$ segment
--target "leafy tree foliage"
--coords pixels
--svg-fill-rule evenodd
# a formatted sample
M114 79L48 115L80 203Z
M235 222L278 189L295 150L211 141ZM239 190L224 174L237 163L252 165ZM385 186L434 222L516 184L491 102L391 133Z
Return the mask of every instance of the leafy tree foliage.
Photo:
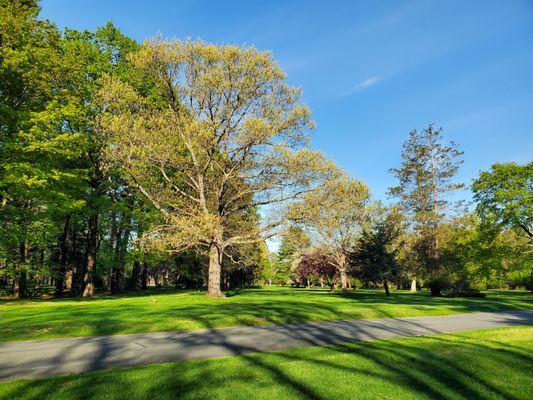
M344 173L338 173L337 178L327 180L324 184L304 196L304 201L293 206L291 213L293 220L306 227L317 239L335 261L335 265L338 270L341 281L341 286L344 291L348 288L348 257L364 227L367 222L370 211L370 193L368 187L361 181L347 177Z
M399 240L401 244L397 252L397 260L401 269L402 277L412 282L410 288L412 292L416 292L419 284L418 278L424 275L425 268L424 259L421 255L419 250L429 247L427 246L420 246L420 236L414 232L404 229Z
M440 234L443 246L442 251L442 270L439 277L444 278L448 290L454 293L475 294L474 290L499 287L530 287L533 262L531 251L531 244L528 238L517 229L506 229L498 231L487 230L476 215L468 213L453 219L442 226Z
M94 99L103 79L119 79L134 90L150 104L163 105L167 94L158 83L158 77L132 65L129 56L139 50L138 43L124 35L110 23L94 32L80 32L67 28L62 34L52 23L38 19L39 5L36 1L0 1L0 182L0 284L13 281L16 294L21 298L28 294L26 288L53 283L57 295L66 290L71 294L93 295L96 286L117 292L127 285L134 289L146 286L149 275L170 256L138 246L134 239L150 231L154 224L161 224L161 217L154 212L153 204L144 200L125 178L122 169L106 164L102 154L108 139L95 127L102 110ZM259 241L253 250L241 249L231 256L240 260L246 258L246 266L259 265ZM241 212L240 223L244 229L258 225L258 214L252 206ZM131 277L126 277L127 265L132 268ZM235 218L227 224L235 225Z
M281 243L277 253L277 258L274 263L275 269L273 276L276 283L285 285L290 280L293 267L300 254L311 247L311 239L305 230L298 226L291 225L288 229L285 235L283 235Z
M321 284L326 283L332 290L336 284L339 276L335 260L330 254L321 249L315 249L301 253L297 261L296 274L296 279L299 281L306 281L308 286L310 286L312 280Z
M533 161L525 165L519 165L514 163L500 164L494 164L489 172L481 172L479 178L474 181L472 188L477 205L476 210L481 219L490 224L497 224L503 228L508 227L518 228L526 234L529 239L533 241Z
M164 95L164 105L152 104L128 83L115 79L105 79L100 95L103 107L107 110L101 121L101 130L109 134L108 159L110 163L121 166L129 183L142 192L163 215L166 222L145 234L145 240L163 251L178 251L193 247L206 248L209 255L209 295L220 297L221 259L229 247L261 241L275 234L287 219L282 207L310 189L330 168L323 156L307 146L308 139L303 130L311 125L308 109L298 103L299 91L284 84L284 74L268 53L260 52L253 48L210 45L200 41L164 41L156 39L145 43L132 60L142 72L153 75ZM247 223L248 213L266 205L276 206L261 224Z
M26 297L27 273L32 271L37 259L43 259L39 266L44 267L43 249L54 232L52 220L62 208L71 206L70 189L80 183L76 173L69 168L69 162L77 153L76 139L60 135L56 130L50 129L51 120L55 119L53 104L59 102L60 94L54 91L61 72L61 42L59 33L52 24L36 19L39 9L37 2L27 1L1 1L0 6L0 36L2 43L0 47L0 112L1 116L0 171L0 215L3 223L1 231L3 252L5 256L4 267L15 280L15 292L20 297Z

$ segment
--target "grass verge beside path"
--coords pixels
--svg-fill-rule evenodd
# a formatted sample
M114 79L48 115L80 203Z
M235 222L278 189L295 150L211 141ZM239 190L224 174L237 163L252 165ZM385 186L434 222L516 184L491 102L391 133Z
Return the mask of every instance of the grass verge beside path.
M381 290L362 290L346 293L317 289L300 289L272 287L264 289L250 289L227 293L228 297L216 300L207 298L203 292L156 290L111 296L98 296L92 299L83 298L20 301L16 300L0 300L0 341L33 340L52 338L193 329L245 325L273 324L294 322L430 315L440 315L484 311L500 311L533 309L533 296L526 292L489 292L485 298L431 298L427 292L412 293L405 291L392 292L391 298L386 298Z
M0 384L0 399L130 399L279 399L487 399L532 399L533 326L472 331L462 333L399 339L320 347L310 347L294 350L212 359L153 365L38 380L21 380Z

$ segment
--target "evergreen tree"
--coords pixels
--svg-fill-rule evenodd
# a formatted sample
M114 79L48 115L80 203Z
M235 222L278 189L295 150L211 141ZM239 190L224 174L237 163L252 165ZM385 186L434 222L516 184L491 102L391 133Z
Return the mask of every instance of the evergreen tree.
M299 257L300 253L304 251L310 247L311 241L309 236L301 227L295 226L291 226L283 237L277 254L277 259L275 263L275 271L274 278L277 283L285 284L289 281L291 273L291 269L296 259Z
M461 157L463 153L454 142L445 143L442 134L442 129L437 129L431 124L421 131L414 130L410 132L408 140L403 144L402 161L401 167L390 169L399 182L397 186L390 188L389 193L393 196L398 198L400 206L410 218L412 229L418 234L417 245L417 252L430 276L437 274L439 263L439 252L438 229L449 204L447 197L448 193L464 187L453 180L462 162Z
M402 230L402 226L401 215L393 211L385 214L377 221L372 229L365 230L358 242L356 249L351 256L351 261L355 268L360 279L364 282L378 283L383 284L387 297L390 293L388 283L397 281L400 275L400 271L397 259L398 244L397 242Z

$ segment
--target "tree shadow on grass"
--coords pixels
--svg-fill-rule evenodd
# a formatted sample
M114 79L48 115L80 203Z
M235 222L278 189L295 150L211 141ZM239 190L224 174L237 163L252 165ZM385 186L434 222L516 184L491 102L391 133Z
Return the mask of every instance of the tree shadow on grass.
M110 334L192 329L241 325L274 324L310 321L325 321L329 320L392 317L400 315L445 314L478 311L499 311L533 308L533 296L521 293L476 299L463 299L433 298L424 293L394 292L389 299L380 291L332 292L326 289L311 289L278 288L274 289L248 289L232 292L228 298L219 300L207 299L203 293L155 289L142 294L134 292L135 296L111 296L100 299L106 301L100 305L92 300L79 299L74 302L70 299L54 301L53 305L40 307L38 301L35 307L17 308L18 303L10 303L8 307L0 308L5 321L0 327L0 340L27 340L63 336L106 335ZM185 294L172 298L166 295Z
M4 393L14 399L38 399L51 398L74 399L95 399L102 398L115 399L228 398L244 398L231 390L239 388L248 394L248 398L267 398L268 391L264 391L265 385L275 385L284 391L288 398L315 399L343 398L343 394L352 390L351 398L386 397L388 392L379 388L394 385L400 394L445 400L456 398L513 400L522 398L526 399L529 394L510 390L501 382L494 381L476 366L489 360L502 374L509 373L521 374L524 382L531 374L513 352L509 352L504 343L488 345L467 343L449 340L443 343L440 338L424 337L409 341L385 341L329 346L323 349L324 355L317 351L279 352L271 354L252 354L238 357L239 368L232 364L226 371L224 364L234 362L231 358L166 364L154 368L120 369L104 374L89 373L74 377L65 377L21 383ZM305 369L319 371L302 377L295 365ZM511 367L518 365L522 366L514 371Z
M519 392L528 386L507 386L505 381L494 380L492 376L513 376L523 382L532 382L531 358L526 347L482 336L481 342L468 334L432 336L390 341L376 341L361 343L344 343L354 339L349 332L338 328L340 322L333 322L326 326L314 324L296 324L278 328L273 334L279 335L282 343L297 339L310 346L338 343L330 346L262 354L257 354L258 348L253 339L236 344L227 330L214 329L209 319L201 322L207 327L203 338L191 332L185 347L208 346L214 343L226 350L227 355L241 356L211 360L181 362L130 369L117 369L104 373L92 373L41 380L19 382L6 391L7 398L20 399L62 398L67 399L105 398L110 399L229 398L267 398L266 386L273 385L288 398L316 399L345 398L347 393L352 393L351 398L366 398L365 390L374 396L391 397L384 388L395 387L395 393L445 400L456 398L487 399L495 398L509 400L527 398L528 394ZM393 335L402 335L425 328L416 321L410 320L400 327L382 326L376 321L359 326L360 334L368 339L376 338L380 329ZM91 338L99 345L89 369L107 368L107 363L100 360L115 350L102 338ZM510 326L531 321L530 316L524 320L509 317L504 323ZM59 365L62 360L59 355L52 364Z
M96 295L92 297L86 297L65 295L60 297L38 297L21 299L13 298L0 298L0 305L23 305L45 303L60 303L64 302L87 303L103 300L122 300L126 298L133 298L182 294L194 294L203 295L207 292L190 289L177 289L166 287L150 287L143 290L125 290L118 293L114 293L103 291L97 291Z

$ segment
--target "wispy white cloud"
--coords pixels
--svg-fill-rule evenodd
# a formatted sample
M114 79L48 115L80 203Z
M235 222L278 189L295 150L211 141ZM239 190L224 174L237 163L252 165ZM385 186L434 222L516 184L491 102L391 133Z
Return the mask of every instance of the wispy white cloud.
M380 82L383 79L379 76L373 76L371 77L366 79L356 84L353 88L351 92L353 93L367 88L376 84Z
M352 87L348 89L343 93L338 96L340 97L344 97L349 96L355 93L356 92L361 91L380 82L384 79L382 76L378 76L376 75L361 81Z

